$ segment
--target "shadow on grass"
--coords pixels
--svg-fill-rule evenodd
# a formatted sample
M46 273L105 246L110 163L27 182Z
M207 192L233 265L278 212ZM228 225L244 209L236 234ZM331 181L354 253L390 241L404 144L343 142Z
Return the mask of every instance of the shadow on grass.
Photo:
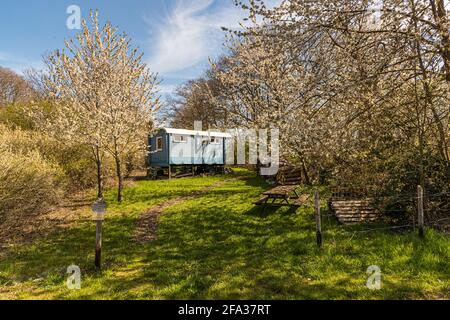
M161 217L156 241L141 245L131 241L135 217L128 215L111 217L104 225L104 271L96 272L92 267L95 229L92 222L85 222L78 227L19 252L1 265L0 272L22 278L39 275L46 276L47 294L57 298L89 299L93 298L110 299L382 299L399 299L423 296L427 290L445 295L445 286L449 286L449 240L430 232L428 241L422 242L413 235L395 235L379 232L371 234L352 234L331 220L324 219L324 246L320 250L315 243L314 213L312 208L299 208L294 215L284 208L260 216L259 209L251 204L269 187L256 178L252 178L231 182L201 197L168 208ZM83 272L83 289L78 292L70 292L62 286L66 278L65 268L72 263L80 265ZM383 290L375 292L368 290L365 285L369 265L379 265L383 273ZM146 202L146 197L136 193L136 198ZM153 193L147 191L147 197L154 197Z

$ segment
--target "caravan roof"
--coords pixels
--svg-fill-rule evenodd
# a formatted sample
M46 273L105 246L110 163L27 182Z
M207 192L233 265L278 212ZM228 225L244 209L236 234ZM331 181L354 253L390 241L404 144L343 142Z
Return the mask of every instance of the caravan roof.
M182 135L197 136L195 135L202 136L208 136L217 137L228 138L232 138L232 135L228 133L219 132L213 131L200 131L190 130L180 129L166 128L161 129L167 132L165 133L171 134Z

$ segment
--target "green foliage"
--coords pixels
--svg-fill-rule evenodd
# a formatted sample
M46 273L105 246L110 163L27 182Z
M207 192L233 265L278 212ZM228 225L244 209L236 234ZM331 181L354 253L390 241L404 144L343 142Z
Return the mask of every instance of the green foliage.
M77 145L73 146L62 146L59 142L52 140L49 144L45 146L45 150L44 154L51 159L59 164L67 176L70 180L69 189L74 190L83 189L95 186L96 180L96 173L95 166L92 159L92 151L85 147Z
M52 107L51 103L44 101L39 101L35 103L18 103L9 105L5 107L0 108L0 122L11 127L20 128L26 130L37 129L37 125L35 121L30 117L30 111L32 107L37 109L43 110L44 114L49 114Z
M81 145L73 144L71 145L65 144L59 139L46 134L36 119L29 116L31 109L35 110L40 110L45 117L50 117L53 106L50 102L41 100L32 104L28 103L10 105L5 108L0 108L0 125L2 128L17 129L14 135L4 136L2 140L8 139L7 144L15 150L27 152L36 151L47 161L58 164L70 181L69 187L72 190L82 189L94 186L96 182L96 169L93 160L92 150L88 147ZM113 162L109 159L105 159L104 170L107 177L112 175Z
M430 220L434 220L448 216L450 209L450 187L448 183L450 179L450 172L448 164L443 163L439 156L430 149L426 149L422 156L415 150L406 150L400 153L393 154L386 159L376 162L372 165L372 172L376 173L377 181L371 184L372 192L378 200L380 208L387 211L387 216L391 216L396 219L409 218L416 213L416 207L417 185L422 185L425 191L424 195L426 203L426 218Z
M109 207L104 227L104 264L101 273L93 269L95 229L93 221L83 220L69 230L54 234L31 245L26 245L10 250L5 258L0 261L0 298L91 299L382 299L449 298L450 241L448 237L429 230L423 242L416 234L379 231L370 233L358 233L363 227L344 227L325 217L323 222L324 246L319 250L315 243L314 213L311 207L302 208L295 212L283 209L272 211L263 216L252 204L268 186L262 181L242 171L243 179L228 182L203 196L180 203L167 209L160 219L156 241L140 245L132 240L137 216L154 205L204 188L224 177L195 178L167 181L143 181L125 190L125 201L122 205L115 202L114 192L108 192ZM65 285L67 277L66 270L71 263L80 266L82 271L82 289L78 291L68 290ZM372 291L366 288L367 267L378 264L382 272L382 291ZM312 193L311 189L304 188L302 192ZM324 200L323 211L327 213Z

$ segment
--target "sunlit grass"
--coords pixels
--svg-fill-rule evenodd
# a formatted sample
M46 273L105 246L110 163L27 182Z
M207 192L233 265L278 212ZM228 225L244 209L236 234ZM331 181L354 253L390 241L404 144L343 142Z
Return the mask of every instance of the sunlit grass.
M245 178L231 181L200 197L180 203L167 209L161 218L158 233L158 240L143 245L133 242L131 238L138 215L153 205L201 189L225 177L195 178L167 181L143 181L125 191L126 201L121 205L113 202L114 193L109 194L110 205L104 231L104 269L98 273L93 267L95 230L92 221L81 221L73 228L43 239L32 246L25 246L10 253L6 259L0 262L0 298L91 299L379 299L450 298L450 239L429 229L425 241L410 233L396 234L383 231L368 233L358 233L363 227L342 227L329 218L323 219L324 245L320 250L315 243L314 215L312 208L301 208L294 212L284 209L268 212L263 216L252 204L268 186L262 181L244 172ZM82 268L82 290L72 292L66 288L66 267L74 263ZM365 287L369 265L378 265L382 272L382 291L372 291ZM323 210L326 215L326 202L323 196ZM312 192L304 187L303 192Z

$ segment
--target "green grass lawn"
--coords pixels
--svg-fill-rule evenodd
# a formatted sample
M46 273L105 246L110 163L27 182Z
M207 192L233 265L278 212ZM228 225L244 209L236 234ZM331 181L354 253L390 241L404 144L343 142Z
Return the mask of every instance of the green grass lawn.
M114 202L114 192L108 193L109 207L107 219L104 224L103 271L97 272L93 266L95 234L95 224L83 218L73 227L48 236L31 245L24 245L12 249L0 263L0 298L41 299L371 299L450 298L450 237L428 230L425 241L410 233L396 234L383 231L368 233L355 232L365 227L344 227L329 219L323 221L324 246L319 250L315 243L314 215L312 208L302 208L294 212L284 209L268 212L264 216L252 204L268 186L262 181L242 171L243 179L227 182L205 195L178 204L167 209L161 218L158 230L158 240L145 244L139 244L131 241L136 221L140 213L156 204L200 189L230 177L189 178L169 181L142 181L126 189L124 203L120 205ZM69 290L66 286L66 268L72 264L78 265L82 271L82 290ZM382 290L372 291L365 287L368 276L365 271L372 265L380 266L382 273ZM326 213L325 201L322 209Z

